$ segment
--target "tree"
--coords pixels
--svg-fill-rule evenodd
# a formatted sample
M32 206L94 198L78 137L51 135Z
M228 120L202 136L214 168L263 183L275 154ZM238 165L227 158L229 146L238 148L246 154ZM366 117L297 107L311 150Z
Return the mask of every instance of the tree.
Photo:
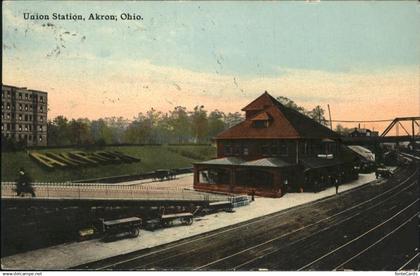
M137 117L135 117L133 122L129 124L129 125L125 133L125 140L129 143L139 144L140 143L144 144L149 142L152 128L152 125L149 118L142 113L139 113Z
M48 145L54 146L58 146L67 145L71 144L70 139L70 132L69 123L67 118L63 116L58 116L53 119L54 120L49 120L47 124Z
M100 118L102 119L95 120L91 122L90 127L91 136L95 142L96 143L100 141L104 144L111 144L112 142L112 131L107 124L104 119Z
M207 111L205 110L203 105L199 106L195 106L193 112L190 112L191 122L192 133L194 138L195 143L200 143L204 141L208 133L208 129L207 125L208 121L207 115Z
M88 145L93 143L93 139L91 135L90 128L90 121L87 119L82 119L80 118L76 120L72 119L69 124L69 137L71 144L78 145Z
M335 131L341 135L346 136L351 132L351 129L349 128L347 128L341 125L342 124L337 124Z
M277 100L285 106L289 108L293 109L309 117L319 123L325 126L329 126L329 124L324 115L325 111L322 107L318 105L310 111L308 111L303 107L298 105L292 100L288 98L283 96L279 96L278 98L277 96Z
M214 110L209 114L208 119L208 139L211 139L225 129L225 125L224 121L225 115L222 111Z
M288 98L283 96L280 96L276 98L280 103L287 107L295 110L301 113L306 115L308 112L303 107L299 106L292 100Z
M106 117L108 118L104 118L104 120L110 130L112 136L111 141L111 143L116 144L123 143L124 141L124 135L127 128L130 123L129 120L122 117Z
M317 105L316 107L311 110L308 114L310 118L311 118L317 122L325 126L329 126L329 122L326 120L324 116L325 112L323 108L321 106Z
M170 111L168 119L168 130L172 132L176 139L177 143L181 143L188 142L190 137L191 137L191 129L190 119L188 115L187 109L184 107L179 106L175 107L173 111Z
M244 118L241 113L238 112L232 113L229 112L224 118L225 129L227 129L233 126L238 124L244 120Z

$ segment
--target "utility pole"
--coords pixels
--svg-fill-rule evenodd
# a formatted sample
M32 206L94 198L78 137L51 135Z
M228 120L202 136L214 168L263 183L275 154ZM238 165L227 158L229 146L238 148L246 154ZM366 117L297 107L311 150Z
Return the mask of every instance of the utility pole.
M329 104L327 104L329 114L330 128L332 131L333 129L332 122L330 108Z

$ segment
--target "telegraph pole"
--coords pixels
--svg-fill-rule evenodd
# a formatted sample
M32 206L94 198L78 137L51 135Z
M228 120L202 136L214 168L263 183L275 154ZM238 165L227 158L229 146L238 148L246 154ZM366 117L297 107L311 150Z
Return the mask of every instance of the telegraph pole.
M330 128L332 131L333 129L332 122L330 108L329 104L327 104L329 114Z

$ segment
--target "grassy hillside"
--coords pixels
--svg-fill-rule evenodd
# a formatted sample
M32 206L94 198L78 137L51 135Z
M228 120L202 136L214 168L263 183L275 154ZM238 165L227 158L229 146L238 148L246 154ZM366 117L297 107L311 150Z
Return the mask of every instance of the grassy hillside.
M24 167L36 181L66 181L104 177L111 176L144 173L159 169L164 169L188 167L194 162L214 158L216 154L216 148L209 146L115 146L102 148L101 150L115 150L141 159L141 162L126 164L114 164L102 165L94 167L74 168L47 170L30 158L26 151L12 152L2 152L1 157L1 181L12 181L16 179L19 167ZM50 149L36 150L42 153L43 151L58 152L65 152L79 149L60 148L58 149Z

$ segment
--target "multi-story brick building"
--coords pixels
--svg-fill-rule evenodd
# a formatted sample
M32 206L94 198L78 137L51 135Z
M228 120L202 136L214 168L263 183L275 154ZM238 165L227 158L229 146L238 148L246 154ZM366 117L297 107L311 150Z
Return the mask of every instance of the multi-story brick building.
M21 141L25 143L29 146L47 146L47 92L18 87L7 85L2 85L2 103L1 114L2 118L1 129L2 139L11 139L17 142Z

